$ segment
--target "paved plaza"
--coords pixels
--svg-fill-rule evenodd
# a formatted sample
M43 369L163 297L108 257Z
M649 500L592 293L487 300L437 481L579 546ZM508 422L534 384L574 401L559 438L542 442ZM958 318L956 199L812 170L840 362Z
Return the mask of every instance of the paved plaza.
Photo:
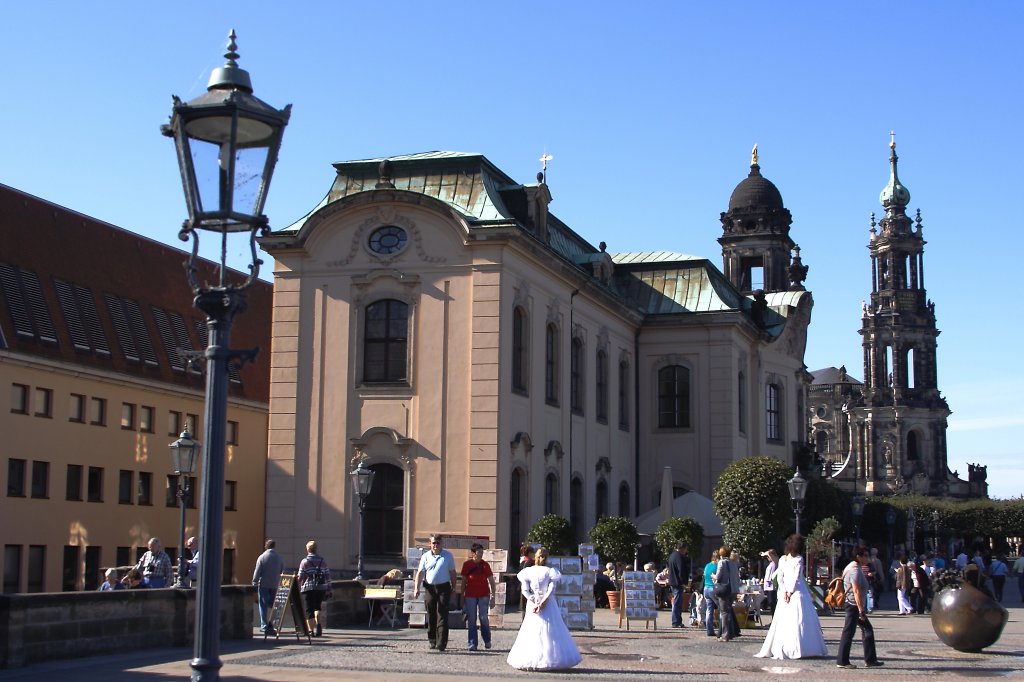
M929 615L900 616L895 613L893 594L882 595L881 608L872 615L882 668L867 669L862 665L859 639L855 640L850 659L859 665L855 670L837 670L834 658L777 661L754 658L767 629L745 629L740 639L723 644L697 628L668 629L668 611L659 612L659 629L645 629L643 623L619 629L615 616L605 608L596 612L594 630L573 633L584 661L570 672L532 673L513 670L504 662L521 620L521 614L507 614L504 628L495 630L492 650L467 651L465 630L453 630L446 653L429 651L423 629L391 629L360 626L332 628L310 645L282 635L282 639L224 643L222 679L236 681L293 682L319 680L430 682L467 678L493 681L555 679L612 682L639 680L765 680L775 677L808 680L871 680L1001 678L1024 681L1024 609L1014 580L1004 600L1011 617L998 643L981 654L959 653L941 643L933 632ZM80 681L188 679L191 650L166 649L38 664L0 672L0 680L61 679ZM821 621L830 652L834 657L842 624L841 616L823 616Z

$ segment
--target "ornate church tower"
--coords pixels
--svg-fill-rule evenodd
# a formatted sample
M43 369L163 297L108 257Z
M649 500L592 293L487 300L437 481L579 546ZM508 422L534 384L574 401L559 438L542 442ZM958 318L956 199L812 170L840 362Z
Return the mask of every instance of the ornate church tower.
M784 207L780 192L773 183L761 175L756 144L753 149L749 175L736 186L729 200L728 211L721 214L724 235L718 240L722 247L724 274L742 294L748 294L760 289L767 293L791 290L803 290L802 282L806 276L807 268L800 262L799 251L789 234L792 217L789 210ZM796 251L791 264L791 251Z
M890 145L891 178L879 197L886 214L877 225L872 213L868 248L871 256L872 286L870 301L863 308L861 333L864 357L863 404L854 409L855 440L862 441L854 472L868 494L908 489L925 494L940 495L950 492L949 485L958 479L948 471L946 436L948 405L938 390L936 348L939 331L936 327L935 306L927 297L924 284L923 227L919 209L912 220L906 213L911 194L898 178L894 138Z

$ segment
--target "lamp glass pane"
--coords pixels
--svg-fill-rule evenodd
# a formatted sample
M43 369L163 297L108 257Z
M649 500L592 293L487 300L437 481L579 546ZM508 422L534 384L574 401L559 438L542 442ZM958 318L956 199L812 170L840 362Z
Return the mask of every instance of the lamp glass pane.
M235 155L235 166L233 211L255 216L262 213L263 179L269 148L264 146L237 149Z

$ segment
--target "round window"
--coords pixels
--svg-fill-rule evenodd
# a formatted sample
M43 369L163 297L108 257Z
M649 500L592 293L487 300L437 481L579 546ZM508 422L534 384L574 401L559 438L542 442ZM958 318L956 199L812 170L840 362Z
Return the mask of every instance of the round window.
M407 242L407 234L404 229L396 226L384 226L373 231L369 238L369 246L372 251L379 254L393 254L402 250L405 246Z

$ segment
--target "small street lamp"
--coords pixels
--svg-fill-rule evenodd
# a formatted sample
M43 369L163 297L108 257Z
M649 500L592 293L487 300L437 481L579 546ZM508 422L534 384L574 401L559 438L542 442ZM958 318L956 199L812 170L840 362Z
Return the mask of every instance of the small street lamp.
M938 555L938 540L939 520L940 516L938 510L936 509L932 511L932 521L933 543L933 554Z
M190 493L189 482L190 477L195 471L201 447L197 441L193 440L189 431L185 430L181 433L179 438L168 446L170 451L172 471L178 476L177 496L180 508L180 530L178 578L176 588L187 588L186 577L188 573L184 553L185 545L186 499Z
M916 556L916 521L914 509L912 507L907 510L907 540L908 548L907 553L909 558L912 558Z
M805 501L808 482L802 476L798 467L794 476L787 483L795 515L796 527L796 533L800 535L800 520Z
M230 333L233 317L246 309L246 291L258 277L261 260L257 257L256 236L269 232L268 218L262 213L284 130L290 115L290 105L279 111L254 96L249 73L238 67L235 34L231 30L225 56L227 63L212 72L207 92L186 103L174 96L170 123L161 126L161 132L174 140L189 215L178 234L182 242L192 240L191 255L184 268L194 296L194 305L207 315L208 345L201 355L206 361L206 384L203 425L207 451L203 463L199 535L200 562L197 588L194 657L191 663L193 682L219 680L220 588L222 557L226 431L229 365L254 359L259 349L230 351ZM200 230L214 233L221 248L217 284L200 283L198 256ZM228 236L235 233L248 233L250 261L248 276L242 281L227 281Z
M358 555L356 580L362 580L364 567L364 525L365 501L372 488L375 472L364 465L364 461L360 460L356 468L349 473L353 485L353 489L358 499L360 520L359 527Z
M859 544L860 540L860 527L865 505L865 500L864 496L858 494L853 496L851 503L852 510L852 514L854 518L855 528L855 539Z

